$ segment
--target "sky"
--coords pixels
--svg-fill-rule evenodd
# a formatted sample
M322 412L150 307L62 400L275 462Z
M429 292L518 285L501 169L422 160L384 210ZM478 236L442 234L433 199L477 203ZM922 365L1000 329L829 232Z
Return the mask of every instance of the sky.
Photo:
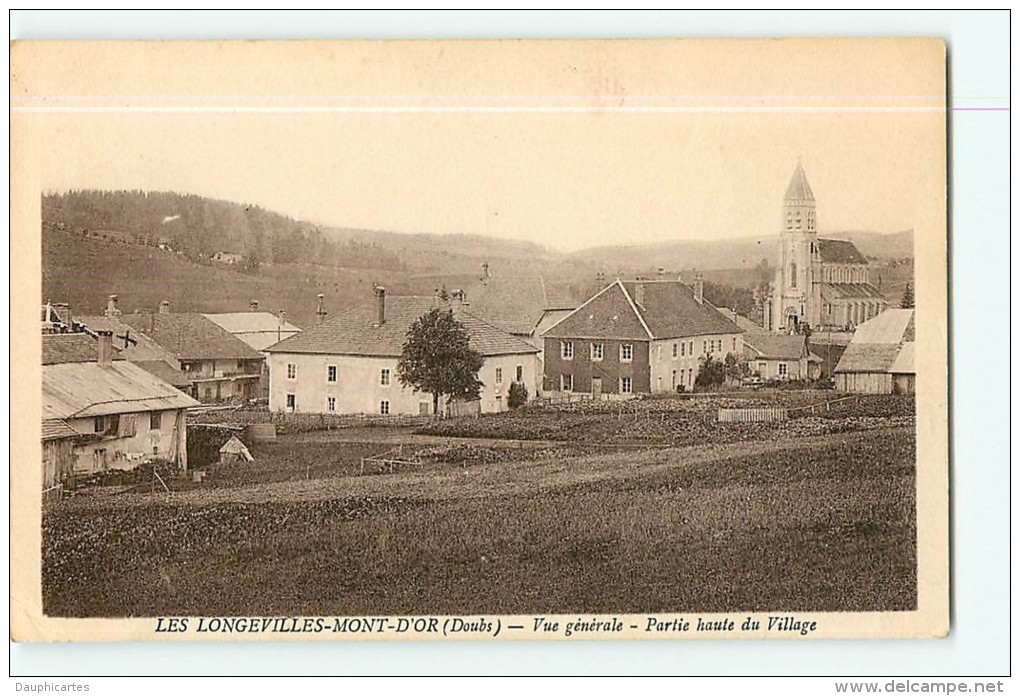
M945 216L944 59L939 42L776 42L677 42L574 44L444 44L276 46L162 47L127 45L24 47L12 87L13 120L26 128L23 146L38 164L41 190L79 188L173 190L251 204L323 225L404 232L465 233L526 240L562 251L605 245L756 236L778 232L784 190L799 160L817 197L820 231L870 230L882 232L942 230Z

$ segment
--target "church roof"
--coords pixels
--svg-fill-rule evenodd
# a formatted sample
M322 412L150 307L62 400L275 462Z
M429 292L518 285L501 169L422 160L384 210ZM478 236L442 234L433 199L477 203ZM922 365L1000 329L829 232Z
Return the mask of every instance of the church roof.
M822 263L843 263L864 264L868 263L866 259L851 241L846 240L826 239L818 238L817 242Z
M869 283L821 283L822 296L828 299L862 299L872 300L874 299L883 300L885 295L876 287Z
M789 183L785 196L785 200L790 201L815 201L814 195L808 182L804 171L799 161L797 167Z

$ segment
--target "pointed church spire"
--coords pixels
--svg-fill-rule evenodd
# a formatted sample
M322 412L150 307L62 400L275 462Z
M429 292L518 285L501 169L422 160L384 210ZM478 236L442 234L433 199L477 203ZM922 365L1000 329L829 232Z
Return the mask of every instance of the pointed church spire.
M802 166L798 157L798 163L788 186L785 196L785 201L807 201L814 202L815 199Z

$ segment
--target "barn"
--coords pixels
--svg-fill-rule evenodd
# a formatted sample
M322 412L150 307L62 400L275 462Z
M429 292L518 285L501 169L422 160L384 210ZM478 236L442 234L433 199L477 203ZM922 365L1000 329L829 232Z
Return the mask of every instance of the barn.
M836 390L853 393L914 393L915 377L913 356L915 335L913 309L890 309L859 325L835 369Z

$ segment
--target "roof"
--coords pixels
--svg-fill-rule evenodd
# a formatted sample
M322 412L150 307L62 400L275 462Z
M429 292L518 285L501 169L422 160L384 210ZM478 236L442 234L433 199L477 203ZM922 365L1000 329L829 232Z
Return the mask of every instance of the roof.
M895 364L899 370L909 366L912 373L914 329L914 309L888 309L875 317L860 324L835 369L836 373L859 372L892 372ZM908 355L900 356L905 351L909 351Z
M133 360L132 362L142 368L146 371L173 386L178 387L185 387L190 384L190 380L187 374L162 360Z
M829 299L864 299L873 300L875 299L884 300L885 296L878 288L869 283L822 283L821 288L824 296Z
M904 343L897 358L889 368L889 372L896 374L915 374L914 363L914 341Z
M752 320L744 316L739 314L734 310L720 307L716 307L723 317L732 321L742 330L746 332L763 332L764 328Z
M42 334L42 365L49 365L65 363L96 363L98 359L98 341L87 333L65 333L63 334ZM120 360L119 356L114 356L114 360Z
M45 441L72 438L84 437L84 434L77 431L64 420L57 418L42 419L41 439Z
M691 287L678 281L617 281L602 290L549 330L543 335L554 338L607 338L645 340L716 334L742 333L742 329L707 301L698 302Z
M200 403L131 362L121 361L103 367L95 363L64 363L44 366L42 372L43 419L89 417L102 415L186 408Z
M755 332L746 332L743 337L744 344L757 353L759 358L774 359L797 360L808 355L808 350L806 344L806 337L802 335L790 335L764 332L760 330Z
M123 322L144 333L176 357L183 360L240 359L256 360L262 357L256 350L202 315L195 313L169 313L163 314L153 313L137 314L120 316Z
M449 309L469 333L471 348L484 356L530 353L535 353L539 350L521 339L481 319L460 305L448 303L433 297L411 296L386 296L385 301L385 322L377 326L377 303L373 300L348 309L325 321L267 348L270 353L306 353L332 355L353 355L387 357L399 357L409 330L415 321L434 308Z
M119 356L123 358L134 362L155 361L166 361L170 367L176 366L177 360L175 355L161 346L139 330L123 322L120 317L110 317L101 315L78 316L77 321L85 326L86 330L94 332L103 331L111 331L114 337L113 346Z
M860 324L855 331L851 344L878 343L892 343L899 344L906 340L913 340L914 309L887 309L876 316Z
M790 181L784 198L788 201L816 201L801 164L798 162L797 166Z
M270 312L249 311L247 312L217 313L206 313L201 315L232 334L275 332L279 330L289 333L300 332L300 328Z
M466 289L466 302L472 313L504 331L522 335L531 335L548 310L572 310L578 306L578 301L563 285L547 282L542 276L514 276L510 277L489 277Z
M301 331L299 327L285 320L281 322L280 317L268 312L240 312L234 313L203 314L204 317L213 322L239 339L256 351L263 351L270 346Z
M850 240L825 239L819 238L817 241L820 258L823 263L840 263L867 264L867 260Z

